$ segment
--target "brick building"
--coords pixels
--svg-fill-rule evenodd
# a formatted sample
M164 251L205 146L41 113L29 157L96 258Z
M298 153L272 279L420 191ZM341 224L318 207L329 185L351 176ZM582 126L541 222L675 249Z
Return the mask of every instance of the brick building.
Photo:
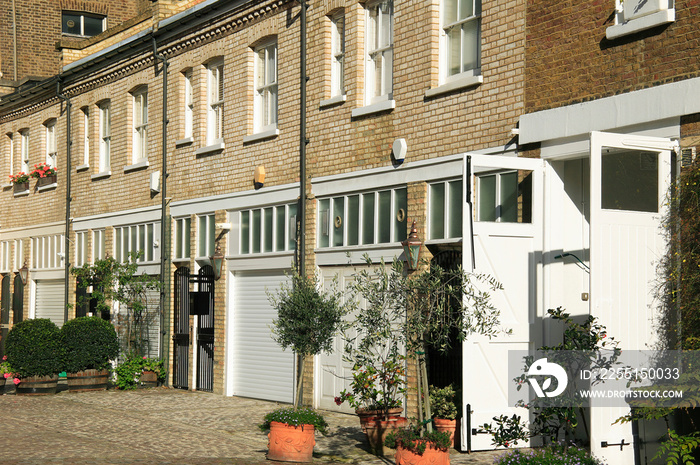
M401 243L414 219L424 243L423 256L493 275L505 288L493 298L512 334L491 340L474 338L456 348L447 376L464 389L463 421L475 425L516 410L508 406L507 351L540 345L556 337L545 318L546 310L560 305L577 314L596 314L612 331L619 329L601 308L617 297L615 289L598 287L611 281L598 254L610 254L594 222L613 220L591 202L600 199L600 165L592 147L630 144L662 168L677 140L689 147L695 103L687 99L666 106L663 100L694 92L694 71L681 68L697 52L687 37L694 24L691 4L634 17L605 4L555 6L547 2L430 0L425 2L326 0L308 2L305 171L300 183L300 6L288 0L110 2L107 14L98 2L67 2L62 9L107 15L110 27L92 38L60 38L59 52L47 51L48 64L22 72L47 77L32 87L21 87L0 99L0 176L7 177L43 161L58 167L57 182L23 189L7 184L0 193L0 270L6 321L45 316L60 322L83 311L65 308L62 296L74 303L77 288L65 269L111 255L123 261L129 251L143 251L139 272L162 277L164 295L150 295L152 319L147 350L168 359L172 386L290 402L294 391L294 356L281 351L269 337L274 313L265 294L285 280L301 242L307 271L348 281L366 253L377 263L402 256ZM307 402L324 409L341 409L332 400L347 383L348 368L339 351L317 357L309 372ZM640 202L647 213L660 209L658 196L671 172L659 172L656 188L644 184ZM630 250L653 248L636 244L618 259L624 272L642 267L651 257L632 258ZM208 292L207 315L190 315L190 294ZM221 278L210 282L210 258L218 245L225 258ZM463 444L476 449L490 448L490 440L463 428ZM649 274L619 288L645 296ZM26 261L31 275L25 287L13 274ZM12 54L0 53L4 77L13 72ZM645 219L649 243L662 246L652 229L657 218ZM647 340L647 327L628 337L633 348ZM564 253L578 256L591 272L562 259ZM255 171L267 173L262 186L254 186ZM306 201L301 209L298 200L303 185ZM415 409L415 395L408 398L408 411Z

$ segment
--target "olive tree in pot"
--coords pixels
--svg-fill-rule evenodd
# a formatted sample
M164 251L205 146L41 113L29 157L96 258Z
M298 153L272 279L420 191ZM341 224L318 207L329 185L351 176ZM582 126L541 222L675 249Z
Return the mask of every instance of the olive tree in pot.
M11 329L7 336L5 350L6 348L7 361L12 367L15 376L18 381L15 392L19 395L44 395L55 394L58 381L58 373L62 371L63 349L61 341L59 328L50 319L31 319L19 322Z
M96 317L80 317L66 322L61 329L61 338L64 349L64 368L67 373L68 387L71 392L102 390L106 389L108 384L110 361L117 358L119 351L119 346L116 331L111 323L95 316Z
M341 331L344 316L350 307L346 306L334 280L328 290L323 290L317 276L308 277L295 269L291 273L289 282L282 285L277 294L268 294L271 305L277 310L277 318L273 322L273 339L284 349L291 348L299 359L299 366L296 395L293 409L285 409L269 414L261 428L270 430L268 458L272 460L303 462L311 461L315 442L314 435L315 428L325 434L325 420L318 413L306 408L298 408L303 398L303 381L307 358L324 352L331 352L333 337Z

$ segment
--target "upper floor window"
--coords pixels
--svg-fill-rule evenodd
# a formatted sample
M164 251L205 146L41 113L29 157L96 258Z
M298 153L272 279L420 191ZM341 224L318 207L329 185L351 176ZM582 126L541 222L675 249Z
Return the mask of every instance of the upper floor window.
M191 138L193 135L194 103L194 97L192 81L192 69L183 72L184 82L184 138Z
M57 121L53 120L45 124L46 138L46 163L52 167L56 167L57 150L56 139L56 122Z
M175 220L175 234L173 255L175 259L189 259L191 254L190 246L191 224L191 217L183 217Z
M463 74L468 75L480 75L480 59L481 51L480 42L481 0L443 0L442 25L442 36L444 60L445 77L448 81L451 77Z
M86 263L87 259L87 232L82 231L80 232L76 232L75 249L75 267L82 267Z
M14 241L14 270L18 270L23 267L25 262L24 251L24 239L18 239Z
M85 107L81 108L83 136L82 142L83 154L83 166L89 166L90 146L90 137L89 114L89 109Z
M344 68L345 46L345 17L342 11L331 16L331 97L342 95L345 93L344 84Z
M366 105L393 98L393 0L384 1L368 3L366 9L366 56L365 77Z
M8 172L10 174L14 174L14 141L12 132L11 133L6 134L6 151L7 155L6 159Z
M147 159L147 139L148 117L148 109L147 88L142 88L132 93L133 103L133 143L132 162L134 164Z
M430 184L428 193L429 197L428 204L428 236L430 240L436 240L462 237L462 227L463 183L461 179L456 180L444 181Z
M10 271L10 241L2 241L0 244L0 271L5 272Z
M92 233L93 255L93 261L101 260L105 258L105 230L101 229L97 230L93 230Z
M62 11L62 33L64 34L89 37L99 34L105 30L106 26L106 16L96 14L71 11Z
M115 258L121 262L125 262L129 259L129 255L133 253L139 254L136 262L151 262L155 260L155 223L140 224L118 227L115 228Z
M32 237L32 268L36 269L59 268L64 257L64 242L63 235L59 235Z
M297 203L284 205L279 205L240 211L240 254L279 252L294 250L296 246L296 231Z
M99 166L98 168L100 173L109 171L110 167L111 137L111 130L110 101L99 104L99 131L100 135L99 160Z
M21 140L21 162L20 171L25 173L29 173L29 130L24 130L20 132Z
M197 240L197 257L209 257L214 254L215 250L216 235L215 226L215 214L210 214L208 215L202 215L198 217Z
M211 145L222 142L223 138L224 85L223 76L223 64L220 60L207 65L208 82L207 103L207 145Z
M257 133L277 129L278 94L277 75L277 42L271 42L258 46L255 50L255 85L254 108L254 132Z
M406 221L407 201L407 188L397 188L381 191L352 194L319 200L318 225L318 247L333 247L363 245L397 242L404 240L407 235Z

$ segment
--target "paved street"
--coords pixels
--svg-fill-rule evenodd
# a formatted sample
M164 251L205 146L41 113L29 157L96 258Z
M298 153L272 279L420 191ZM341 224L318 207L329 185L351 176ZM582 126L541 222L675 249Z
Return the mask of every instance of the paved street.
M231 398L205 393L159 388L134 391L109 391L75 394L63 392L54 396L32 397L9 395L0 396L0 410L3 421L0 443L3 464L194 464L234 464L249 465L266 463L267 437L257 427L265 413L277 407L274 403L242 398ZM314 456L315 463L351 463L365 465L393 464L393 460L381 459L370 454L364 435L360 431L358 419L352 415L328 413L326 417L331 426L331 433L328 437L318 436ZM465 454L454 451L451 457L452 464L486 465L492 463L495 452Z

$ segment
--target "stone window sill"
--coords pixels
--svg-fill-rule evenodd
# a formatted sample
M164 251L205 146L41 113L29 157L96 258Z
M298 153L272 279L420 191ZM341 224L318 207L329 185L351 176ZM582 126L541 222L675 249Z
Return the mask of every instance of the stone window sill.
M340 104L345 102L347 98L345 94L341 94L343 95L339 95L332 97L332 98L320 101L319 106L320 108L324 108Z
M606 29L606 38L612 40L641 31L665 24L675 22L675 8L668 8L670 9L660 11L644 16L632 19L622 24L618 24L611 26Z
M389 99L376 103L353 109L351 115L353 118L365 116L383 112L393 110L395 107L395 100Z
M57 185L57 183L53 183L42 186L38 186L36 191L41 192L56 189Z
M195 151L195 155L205 155L221 151L226 148L225 147L225 143L223 142L218 142L198 149Z
M255 142L276 137L279 135L279 129L275 128L269 130L245 136L244 135L243 142L245 144Z
M178 147L179 147L192 144L194 141L193 137L186 137L175 142L175 146Z
M91 180L97 180L101 179L108 178L111 176L111 171L107 170L109 171L105 171L91 175Z
M76 172L79 172L84 171L89 169L89 165L88 164L84 164L76 167Z
M428 89L425 94L425 98L432 98L447 94L456 91L471 87L478 86L483 83L483 75L477 75L475 76L470 76L460 77L434 88Z
M146 168L150 165L149 164L148 160L141 160L141 161L125 167L124 169L124 173L135 171L141 169Z

